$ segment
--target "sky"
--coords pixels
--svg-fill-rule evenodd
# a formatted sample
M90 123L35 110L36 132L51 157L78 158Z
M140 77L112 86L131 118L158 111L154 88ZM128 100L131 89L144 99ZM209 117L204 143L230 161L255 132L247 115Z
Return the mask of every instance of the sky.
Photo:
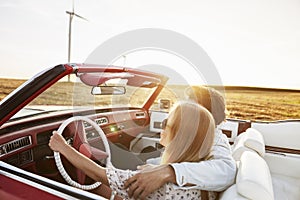
M74 5L76 13L88 19L88 22L78 18L73 19L71 62L84 62L94 49L109 39L119 34L136 29L147 28L157 28L171 30L184 35L201 46L213 61L220 75L224 85L234 85L279 88L300 89L300 1L294 0L179 0L75 0ZM0 0L0 53L1 65L0 77L27 79L44 69L58 64L67 62L68 28L69 18L65 11L72 11L72 0ZM169 64L166 56L160 61L156 55L147 56L150 61L145 61L142 65L152 61L156 64L162 64L176 66L187 64L179 59L170 59ZM140 65L141 55L127 55L126 60L126 65ZM115 63L123 62L119 60Z

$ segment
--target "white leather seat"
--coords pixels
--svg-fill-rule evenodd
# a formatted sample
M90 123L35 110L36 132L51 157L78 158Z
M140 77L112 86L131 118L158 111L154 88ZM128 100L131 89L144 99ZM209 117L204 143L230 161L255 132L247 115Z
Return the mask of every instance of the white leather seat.
M241 156L245 151L249 151L258 153L259 155L264 156L265 154L265 145L264 140L262 134L258 131L252 128L250 128L246 130L246 132L240 134L236 139L233 146L233 158L237 161L239 161Z
M246 199L259 200L274 200L274 195L271 174L268 166L266 162L263 158L265 154L265 146L264 139L261 133L253 128L249 128L243 133L238 136L235 141L233 147L233 158L237 161L238 167L238 171L236 179L236 183L229 188L220 195L220 200L242 200Z
M238 193L237 189L237 185L235 184L233 185L223 192L220 197L220 200L248 200L248 198L242 196Z
M242 199L263 200L274 200L274 195L271 176L270 173L269 168L265 160L256 153L249 151L245 151L242 155L240 159L239 167L236 179L236 183L224 192L221 195L220 200L238 200Z

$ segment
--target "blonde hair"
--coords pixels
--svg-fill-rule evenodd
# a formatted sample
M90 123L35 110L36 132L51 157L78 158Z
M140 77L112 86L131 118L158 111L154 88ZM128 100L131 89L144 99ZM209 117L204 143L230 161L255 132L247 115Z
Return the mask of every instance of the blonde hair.
M226 119L226 104L225 99L220 92L216 90L213 88L202 86L191 86L193 87L187 89L185 92L186 97L191 100L193 100L199 104L203 106L212 113L213 116L215 121L215 124L218 125Z
M190 162L198 162L209 158L214 138L214 131L215 127L214 120L210 112L202 106L196 103L190 102L179 102L170 113L167 123L167 127L169 130L166 135L166 139L167 143L165 150L162 156L161 164L171 163Z

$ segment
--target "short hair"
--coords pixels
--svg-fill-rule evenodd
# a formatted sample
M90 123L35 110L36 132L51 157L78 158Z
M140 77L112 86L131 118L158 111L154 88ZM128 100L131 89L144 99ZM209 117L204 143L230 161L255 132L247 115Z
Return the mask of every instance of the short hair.
M214 138L215 123L212 114L206 109L202 106L194 102L189 101L179 102L174 106L169 115L167 122L167 127L170 129L166 136L166 139L168 142L162 156L162 164L170 163L191 162L197 162L211 158L211 149L213 144Z
M190 100L192 100L203 106L212 113L213 116L215 121L215 124L218 125L226 119L226 104L225 99L220 92L213 88L204 86L193 86L186 89L185 92L186 97Z

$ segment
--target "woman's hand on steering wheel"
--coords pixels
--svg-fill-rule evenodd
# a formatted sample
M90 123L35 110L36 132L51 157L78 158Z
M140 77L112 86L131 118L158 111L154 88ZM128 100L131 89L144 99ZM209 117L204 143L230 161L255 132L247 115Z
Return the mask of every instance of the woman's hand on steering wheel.
M53 131L53 134L50 139L49 143L49 147L54 151L62 153L62 151L66 145L68 145L66 141L63 137L62 135L58 134L58 132L57 131Z

